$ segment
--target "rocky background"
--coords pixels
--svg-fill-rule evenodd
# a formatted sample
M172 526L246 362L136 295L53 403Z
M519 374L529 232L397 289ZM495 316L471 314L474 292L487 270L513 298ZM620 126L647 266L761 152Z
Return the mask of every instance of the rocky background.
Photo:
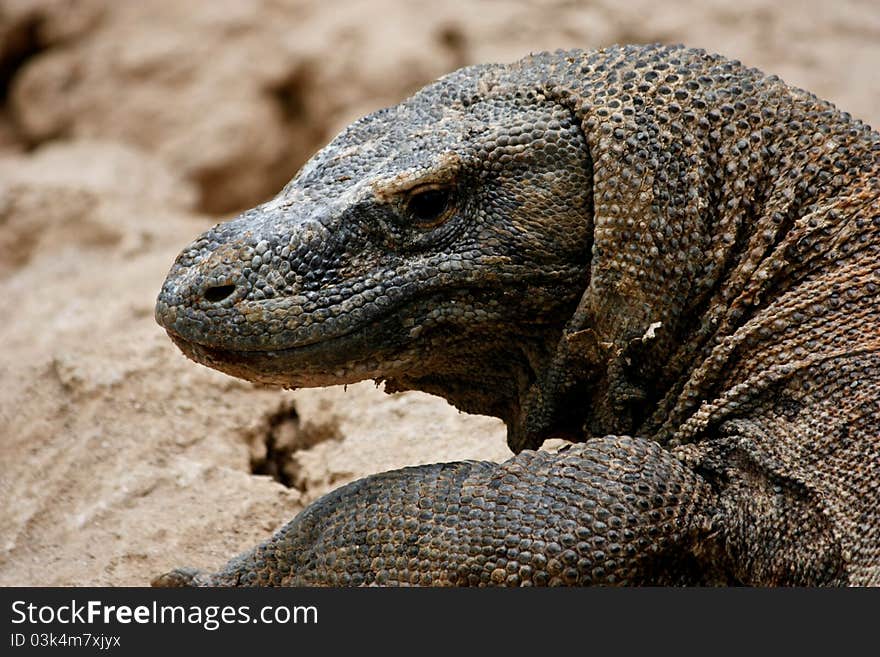
M151 316L155 296L175 254L203 229L275 194L305 159L352 119L401 99L430 80L467 63L514 60L531 51L630 42L683 42L741 59L819 94L876 126L880 123L880 3L808 1L502 0L445 2L282 0L0 0L0 518L0 585L145 585L152 576L178 565L214 567L270 534L318 495L360 476L395 467L442 460L507 458L503 426L494 419L461 415L441 400L416 393L387 396L370 383L340 388L286 392L243 383L189 362L178 353Z

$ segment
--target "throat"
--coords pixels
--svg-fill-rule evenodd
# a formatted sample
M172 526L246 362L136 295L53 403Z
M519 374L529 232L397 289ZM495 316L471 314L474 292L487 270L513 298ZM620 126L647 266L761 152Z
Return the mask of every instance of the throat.
M495 359L468 366L469 361L461 361L462 369L417 373L413 372L403 373L385 379L385 391L391 393L409 390L416 390L441 397L461 411L466 413L498 417L507 423L511 418L520 396L521 381L527 376L522 367L513 366L512 360Z
M477 353L457 348L454 355L434 356L430 363L428 358L420 358L420 371L398 372L383 378L385 392L390 393L415 390L441 397L462 412L500 418L509 428L517 423L524 397L534 384L538 375L536 369L549 360L547 349L541 343L509 340L507 344ZM480 344L478 339L469 344Z

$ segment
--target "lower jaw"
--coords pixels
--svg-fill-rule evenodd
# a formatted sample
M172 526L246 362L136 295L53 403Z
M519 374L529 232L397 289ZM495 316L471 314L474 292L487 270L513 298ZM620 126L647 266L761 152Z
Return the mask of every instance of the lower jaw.
M375 350L370 353L351 353L347 356L342 355L345 351L358 352L356 339L350 349L343 349L344 345L337 344L342 338L334 339L332 348L326 343L316 343L302 347L272 350L236 350L197 344L168 331L174 344L189 358L198 363L238 378L256 383L291 388L318 387L355 383L366 379L383 377Z

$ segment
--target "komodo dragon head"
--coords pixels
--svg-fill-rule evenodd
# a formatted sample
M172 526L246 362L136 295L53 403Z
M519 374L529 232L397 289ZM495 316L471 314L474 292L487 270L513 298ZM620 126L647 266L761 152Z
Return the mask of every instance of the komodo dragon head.
M178 256L159 297L155 317L186 355L199 362L244 379L292 388L351 383L366 379L384 380L386 391L417 389L441 395L463 410L517 421L524 397L548 363L589 278L592 202L590 155L578 122L568 108L536 92L525 93L513 87L492 90L492 67L476 67L450 75L401 104L360 119L314 156L276 198L206 232Z
M844 184L827 172L858 170L844 158L871 157L839 145L857 143L870 128L832 119L833 107L736 62L679 47L631 46L603 51L541 54L511 65L476 66L451 73L400 104L356 121L316 155L274 199L206 232L178 256L159 296L155 317L186 355L199 362L247 380L290 387L322 386L374 379L391 392L414 388L442 396L464 411L501 417L514 451L537 446L547 436L632 432L653 416L656 430L675 403L681 417L699 407L700 398L683 385L704 341L744 321L787 261L770 254L823 190ZM699 388L705 389L726 364L710 359ZM811 223L786 259L812 244ZM815 126L806 142L803 126Z

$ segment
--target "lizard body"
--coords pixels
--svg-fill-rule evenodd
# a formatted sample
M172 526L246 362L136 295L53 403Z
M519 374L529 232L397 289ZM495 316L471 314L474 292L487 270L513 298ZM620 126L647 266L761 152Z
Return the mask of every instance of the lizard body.
M270 540L211 575L181 569L156 580L164 584L589 584L880 584L880 134L823 100L723 57L677 46L629 46L534 55L514 64L473 66L451 73L399 105L359 119L310 160L276 198L208 231L178 257L157 300L156 318L188 357L241 378L290 387L328 385L374 378L390 392L415 388L442 396L462 410L501 417L515 456L503 464L460 463L425 466L367 477L318 500ZM531 451L553 435L580 442L557 455Z

